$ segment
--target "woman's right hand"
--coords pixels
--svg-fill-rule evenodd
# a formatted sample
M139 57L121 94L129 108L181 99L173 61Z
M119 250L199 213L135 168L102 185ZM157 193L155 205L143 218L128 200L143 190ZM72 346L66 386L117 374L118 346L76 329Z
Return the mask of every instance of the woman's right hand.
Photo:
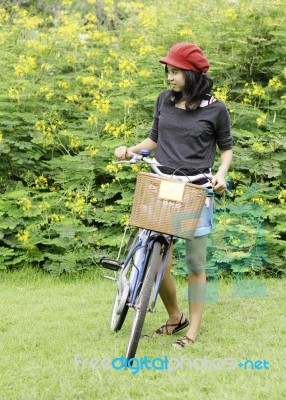
M132 152L130 152L126 146L121 146L115 149L115 156L120 159L124 160L132 157Z

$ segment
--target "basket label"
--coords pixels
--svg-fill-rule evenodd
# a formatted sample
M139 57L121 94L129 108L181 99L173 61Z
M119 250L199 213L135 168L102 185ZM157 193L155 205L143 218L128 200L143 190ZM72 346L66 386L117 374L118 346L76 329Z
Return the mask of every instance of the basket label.
M160 183L159 193L158 194L158 198L175 201L182 202L183 200L184 193L185 187L185 183L181 182L177 182L165 181L162 180Z

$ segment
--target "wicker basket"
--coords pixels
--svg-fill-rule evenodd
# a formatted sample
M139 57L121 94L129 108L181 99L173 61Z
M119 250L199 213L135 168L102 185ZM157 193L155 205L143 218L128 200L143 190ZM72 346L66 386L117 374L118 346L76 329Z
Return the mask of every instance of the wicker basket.
M204 206L207 195L207 190L197 185L192 184L174 179L161 177L155 174L150 173L138 172L133 205L129 224L139 227L175 236L186 239L191 239L194 235L201 212Z

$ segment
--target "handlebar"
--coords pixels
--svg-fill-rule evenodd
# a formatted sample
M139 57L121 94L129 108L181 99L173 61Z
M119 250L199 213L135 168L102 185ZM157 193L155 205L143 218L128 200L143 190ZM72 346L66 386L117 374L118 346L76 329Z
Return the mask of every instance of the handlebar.
M184 174L182 175L175 175L175 173L181 169L179 168L167 167L173 170L173 174L168 175L161 172L158 167L166 167L166 166L159 163L148 157L152 153L148 150L141 150L140 154L132 153L131 159L127 160L115 161L114 164L133 164L144 163L150 165L154 172L158 175L162 177L167 177L169 178L175 176L177 180L184 181L191 183L194 183L199 180L204 178L207 180L208 184L201 186L205 186L212 183L212 179L211 181L212 175L210 174L204 173L198 169L199 174L194 176L190 177ZM228 195L231 195L230 191L226 188L225 191Z
M150 163L150 159L139 154L134 154L131 159L127 160L115 161L114 163L115 165L120 164L138 164L140 162L144 162L148 164Z
M146 156L151 154L152 153L148 150L143 150L139 153L141 154L132 153L132 158L128 160L116 161L115 164L137 164L141 162L150 165L155 173L160 176L165 177L170 177L176 176L176 179L185 181L192 182L192 179L183 173L183 175L175 175L175 171L176 172L180 170L180 168L167 167L174 171L173 174L168 175L161 172L159 168L157 167L166 167L166 166L159 163L148 157ZM201 172L195 176L195 180L198 180L203 178L207 179L210 184L211 182L211 174L207 174L203 173L199 170L197 172Z

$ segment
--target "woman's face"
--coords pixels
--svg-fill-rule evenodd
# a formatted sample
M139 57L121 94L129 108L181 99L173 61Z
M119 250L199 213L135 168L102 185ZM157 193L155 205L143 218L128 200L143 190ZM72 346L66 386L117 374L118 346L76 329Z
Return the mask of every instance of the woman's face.
M184 88L186 81L185 77L182 70L176 67L169 64L167 64L166 69L167 74L167 78L171 86L171 89L175 91L176 92L182 92Z

